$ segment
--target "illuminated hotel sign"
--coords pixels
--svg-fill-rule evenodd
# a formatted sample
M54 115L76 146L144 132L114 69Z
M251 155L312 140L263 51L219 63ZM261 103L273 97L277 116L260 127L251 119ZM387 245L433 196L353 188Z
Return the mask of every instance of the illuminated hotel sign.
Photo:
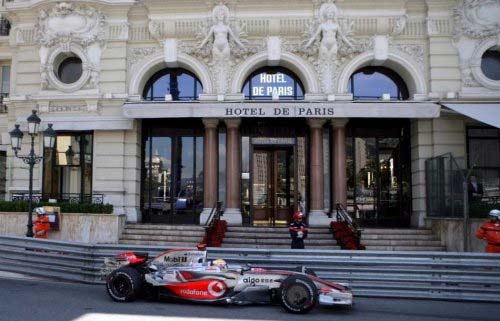
M282 96L294 96L294 82L292 78L282 73L269 74L267 73L262 73L252 78L251 95L254 97L263 97Z

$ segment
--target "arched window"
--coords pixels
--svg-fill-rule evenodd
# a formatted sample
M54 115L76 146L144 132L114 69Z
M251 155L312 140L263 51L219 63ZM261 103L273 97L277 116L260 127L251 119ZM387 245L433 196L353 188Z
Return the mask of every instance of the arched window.
M197 100L199 95L203 90L201 83L194 74L186 70L178 68L169 68L158 71L150 78L146 84L143 94L143 99L151 101L164 101L166 95L171 95L173 101L192 100Z
M297 76L287 69L282 67L265 67L257 70L250 75L245 82L242 90L245 96L245 99L252 100L269 100L273 98L273 94L279 96L279 100L300 100L304 99L304 88L300 80Z
M409 97L409 92L407 87L402 78L397 73L390 69L378 66L374 67L369 66L358 70L351 77L348 86L348 91L353 94L355 100L370 100L382 98L382 94L390 94L391 100L407 100Z

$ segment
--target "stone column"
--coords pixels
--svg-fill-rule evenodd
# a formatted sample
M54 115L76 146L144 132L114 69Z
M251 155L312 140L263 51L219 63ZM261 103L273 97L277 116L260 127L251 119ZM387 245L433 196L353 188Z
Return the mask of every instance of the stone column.
M217 201L218 181L218 157L217 153L218 149L218 139L217 128L219 120L217 119L203 119L203 123L205 127L204 144L204 170L203 168L204 175L203 179L204 189L204 197L203 201L204 205L203 211L200 215L200 225L204 225L210 214L211 210Z
M335 211L336 204L340 203L344 206L347 206L347 184L346 161L345 129L348 119L332 119L333 137L332 166L333 170L332 177L333 201L334 209Z
M323 153L323 126L326 120L322 119L309 119L308 124L310 127L310 196L310 208L308 220L310 226L326 226L329 224L330 220L324 211L324 181L323 160L324 162Z
M240 145L241 139L239 129L241 123L241 119L226 119L225 123L227 127L226 144L226 200L224 215L224 219L227 221L228 225L242 225L241 202L241 166Z

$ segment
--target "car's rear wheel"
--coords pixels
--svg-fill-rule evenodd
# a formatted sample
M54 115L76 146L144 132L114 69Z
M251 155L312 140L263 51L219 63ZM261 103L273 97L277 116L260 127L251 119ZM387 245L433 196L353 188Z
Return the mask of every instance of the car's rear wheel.
M314 283L305 276L301 275L293 275L286 278L282 283L280 287L279 298L281 304L288 312L300 314L308 313L310 311L315 307L318 301L318 292Z
M139 272L134 269L130 267L126 266L127 267L122 267L112 272L109 276L106 283L108 295L115 301L122 302L129 302L135 300L141 292L143 285L143 279Z

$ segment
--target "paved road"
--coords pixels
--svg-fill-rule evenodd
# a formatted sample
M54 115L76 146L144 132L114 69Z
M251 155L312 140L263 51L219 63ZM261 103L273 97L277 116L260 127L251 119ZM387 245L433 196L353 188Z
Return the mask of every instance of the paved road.
M220 320L257 321L284 320L288 321L301 320L319 321L324 320L382 320L386 321L431 320L445 321L450 320L479 321L499 320L500 305L484 303L473 303L434 301L358 298L352 310L326 309L318 309L307 315L292 315L283 311L279 306L248 306L244 307L226 306L213 306L139 301L131 303L114 303L107 295L103 286L95 286L28 279L0 278L0 321L72 321L189 321L194 320L213 321Z

